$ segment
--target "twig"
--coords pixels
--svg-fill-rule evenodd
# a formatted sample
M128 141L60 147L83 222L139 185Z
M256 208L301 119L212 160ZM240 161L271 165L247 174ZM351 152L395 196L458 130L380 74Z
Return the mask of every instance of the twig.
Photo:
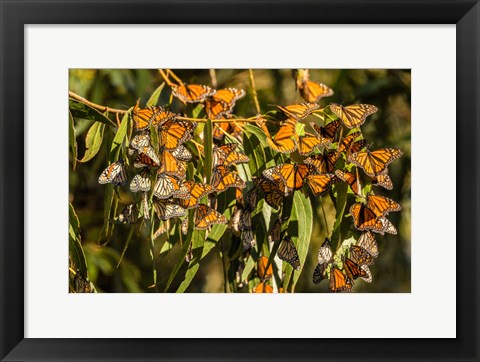
M260 114L261 112L261 111L257 95L254 77L253 74L253 70L251 69L249 69L249 73L252 90L254 100L257 113Z
M160 69L158 70L160 74L164 80L168 85L169 86L171 87L173 84L169 79L167 75L166 75L162 69Z
M209 69L209 73L211 78L211 81L213 88L217 88L217 82L216 73L215 69Z
M79 101L95 109L105 112L120 114L125 114L129 111L125 110L115 109L101 105L96 104L90 101L71 91L69 91L69 95L70 97Z
M180 85L184 84L178 76L176 76L176 75L171 69L167 69L167 75L171 75L178 84Z

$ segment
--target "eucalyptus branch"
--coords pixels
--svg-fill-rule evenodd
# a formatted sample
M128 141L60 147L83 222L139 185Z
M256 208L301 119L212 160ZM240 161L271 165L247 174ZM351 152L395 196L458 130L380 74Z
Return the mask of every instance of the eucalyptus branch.
M249 69L249 73L250 81L252 89L253 96L257 113L260 114L261 112L260 106L257 95L255 82L254 78L253 71L252 69Z
M75 93L71 91L69 91L69 97L79 101L89 106L102 112L106 112L111 113L120 114L124 115L129 111L125 110L116 109L94 103Z

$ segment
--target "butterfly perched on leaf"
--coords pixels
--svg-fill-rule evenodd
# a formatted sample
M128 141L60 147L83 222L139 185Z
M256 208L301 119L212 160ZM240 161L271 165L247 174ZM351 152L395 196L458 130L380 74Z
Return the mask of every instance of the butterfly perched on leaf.
M130 146L135 149L135 150L140 151L151 146L150 141L150 133L148 132L144 132L138 134L134 136L130 143Z
M303 102L303 103L285 106L275 105L287 118L292 118L298 121L304 119L310 115L316 110L320 108L319 104L313 103L309 103Z
M350 187L353 192L357 195L361 195L361 190L362 188L360 182L357 178L355 174L347 171L339 170L335 170L335 175L341 180L347 183Z
M244 97L246 93L243 89L230 88L227 88L218 90L210 97L206 100L205 104L205 108L207 115L209 119L218 119L228 115L231 113L235 105L236 101Z
M196 122L181 120L177 120L173 119L166 122L159 127L159 131L160 143L161 147L167 150L173 150L178 148L179 146L188 141L193 137L193 133L197 126Z
M105 184L110 183L117 186L126 184L128 180L127 177L125 168L123 160L119 160L111 164L105 169L102 172L99 177L98 182L101 184Z
M317 82L308 80L304 80L306 81L300 83L299 90L301 95L307 102L312 103L316 103L322 99L323 97L327 97L331 96L335 93L331 88L326 85L322 83Z
M351 245L350 248L350 256L353 261L359 265L369 265L373 264L373 257L367 250L362 247L358 245Z
M341 124L339 120L335 120L335 121L330 122L324 126L318 126L316 123L312 122L310 124L311 126L317 134L322 145L327 145L334 142L336 138L336 136L340 128Z
M273 273L273 269L272 264L269 265L267 270L268 260L269 259L265 256L263 256L258 259L257 266L257 273L259 278L263 281L272 277Z
M284 192L284 186L279 187L278 183L262 176L253 180L256 187L261 189L264 194L265 201L268 205L277 210L282 206L285 195Z
M157 180L153 188L153 194L159 199L167 199L171 197L185 198L189 196L188 189L175 178L165 173L157 173Z
M312 280L315 285L319 283L326 278L326 270L329 265L333 262L333 254L332 252L329 238L325 238L324 242L319 249L317 256L317 265L314 271Z
M347 276L352 280L358 279L360 277L365 277L367 276L365 271L361 269L359 265L352 260L344 256L342 259L343 267L345 271Z
M159 157L153 147L149 145L139 150L137 155L134 160L134 167L136 168L151 167L159 167L160 161Z
M149 106L140 110L139 105L139 100L135 105L132 112L132 116L136 131L137 130L145 130L152 126L157 126L170 120L174 119L177 115L158 106Z
M243 163L249 162L249 158L245 155L237 151L236 150L238 146L236 143L228 143L221 146L213 146L213 167L220 165L227 166L234 164Z
M146 192L150 190L151 188L150 169L149 167L145 167L141 172L133 177L130 183L130 190L135 193L141 191Z
M208 206L204 204L198 204L195 211L195 216L194 223L196 229L206 229L214 224L226 224L227 220L224 215L220 214L219 212Z
M290 236L285 235L278 248L277 253L278 257L282 260L290 264L294 269L298 271L301 267L299 258L297 250L294 243Z
M186 188L188 192L188 196L186 198L179 200L179 205L187 209L195 208L201 198L213 192L214 192L214 188L210 185L207 184L197 183L191 180L183 183Z
M343 106L338 104L332 103L334 104L330 104L330 108L333 113L336 114L346 127L353 128L361 126L365 121L366 117L377 112L378 108L372 105L366 104L356 104L347 106Z
M352 291L353 284L350 278L346 275L336 266L332 264L330 271L329 287L329 291L333 293L340 292L348 292Z
M184 84L180 85L172 85L172 95L174 96L184 103L196 103L205 101L209 97L213 96L215 94L216 90L210 87L205 85L191 84Z
M280 127L275 135L272 137L269 132L266 126L262 127L267 136L266 140L270 148L277 152L286 154L294 152L297 148L298 136L296 132L296 122L294 119L290 118L285 121L281 123Z
M170 199L160 199L154 198L153 206L157 215L160 219L164 221L173 218L181 217L186 214L186 210L172 200Z
M360 203L354 203L350 208L350 214L354 220L354 225L357 229L362 231L369 230L382 234L386 232L387 228L394 231L390 228L394 226L384 217L389 212L401 210L401 206L396 202L385 197L379 196L369 195L366 200L366 204Z
M181 161L187 162L191 160L192 156L191 152L185 147L185 146L181 145L172 151L171 152L172 156L178 160Z
M338 148L338 152L343 152L348 150L349 151L352 146L353 145L356 138L357 138L362 134L359 132L354 132L345 136L339 143Z
M392 190L393 188L393 183L391 179L387 173L386 173L374 177L372 180L372 185L375 185L380 186L388 190Z
M268 235L268 241L270 242L277 243L281 241L281 233L282 223L284 222L284 218L283 220L279 215L273 224L271 229Z
M234 171L229 170L227 166L219 165L214 167L212 171L211 184L216 192L220 192L224 191L228 188L232 187L239 188L244 188L246 184L244 180Z
M306 164L288 163L284 163L263 171L263 176L275 182L282 182L284 186L284 191L286 195L293 190L299 190L304 184L306 177L313 173L316 169L311 165Z
M326 174L311 175L306 178L306 182L311 190L315 197L322 196L328 192L332 184L338 181L337 177L335 175L326 173Z
M371 256L375 258L377 257L379 253L378 249L378 245L374 236L372 232L368 231L362 233L357 242L356 245L366 250Z
M298 140L298 144L297 148L300 155L305 156L310 154L318 147L322 145L321 140L317 137L314 135L309 133L305 133L305 135L299 137Z
M168 175L173 176L179 179L184 179L186 175L186 164L183 162L175 158L172 152L165 149L160 149L160 161L158 173L164 173Z
M375 177L383 174L387 172L387 166L394 160L402 156L403 154L401 150L394 148L384 148L374 151L369 150L352 153L349 155L348 160L356 165L360 167L364 170L365 174L371 177Z
M334 171L335 165L340 155L335 151L331 151L323 154L318 154L304 158L304 163L310 165L314 166L317 172L322 173L331 173Z
M125 223L134 224L136 223L137 215L137 209L135 203L130 203L132 204L127 205L120 213L118 217L118 222Z

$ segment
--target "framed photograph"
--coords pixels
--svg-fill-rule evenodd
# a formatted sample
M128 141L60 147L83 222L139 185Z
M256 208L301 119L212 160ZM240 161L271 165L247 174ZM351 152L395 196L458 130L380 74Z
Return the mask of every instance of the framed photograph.
M214 2L15 2L3 1L2 8L1 79L2 83L1 276L1 361L36 360L431 360L478 361L478 196L479 76L480 6L477 1L448 2L274 2L270 3Z

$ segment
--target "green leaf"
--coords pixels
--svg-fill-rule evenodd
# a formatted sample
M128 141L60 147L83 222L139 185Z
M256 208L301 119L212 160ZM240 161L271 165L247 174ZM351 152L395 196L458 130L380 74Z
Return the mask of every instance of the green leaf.
M86 148L85 154L79 162L87 162L93 158L99 151L102 144L105 125L99 122L95 122L90 128L86 136L85 142Z
M133 235L135 228L133 224L128 235L128 236L121 254L119 260L117 264L117 267L118 269L122 261L127 250Z
M74 118L86 119L101 123L112 127L116 127L115 123L107 117L97 110L91 107L86 104L74 99L69 98L69 108L71 113Z
M114 224L110 221L112 221L117 210L118 203L118 199L114 192L114 186L111 184L106 185L104 200L104 223L97 242L101 246L108 244L113 234Z
M73 206L70 202L69 205L69 253L71 258L75 265L80 271L84 276L88 277L88 271L87 264L83 248L81 244L80 227L80 223Z
M294 271L292 267L287 263L285 274L284 283L284 289L287 290L288 284L293 274L291 291L293 291L304 266L311 238L313 219L313 212L310 201L302 192L296 191L294 194L290 220L288 227L288 232L296 246L300 262L301 268L299 271Z
M213 160L212 162L213 142L213 131L212 124L211 120L208 120L205 125L204 130L204 147L205 162L204 160L205 167L206 183L210 183L211 178L212 168Z
M163 82L152 94L146 104L148 106L156 106L158 102L159 97L165 85L165 82Z
M121 147L123 143L126 138L128 128L131 121L130 113L133 108L131 108L122 118L120 126L117 131L114 138L111 146L110 155L110 162L114 162L119 159Z
M249 157L249 161L248 165L252 175L259 174L265 169L266 157L264 150L265 145L262 142L262 138L257 134L256 129L252 127L248 128L249 125L246 125L243 140L245 154Z
M206 230L194 230L192 238L192 248L193 258L189 265L184 279L180 285L176 292L181 293L185 291L188 287L192 281L198 270L199 269L201 256L203 252L204 242L205 244Z
M78 151L75 132L73 116L72 115L70 111L69 114L69 137L72 154L73 171L75 171L77 162Z

